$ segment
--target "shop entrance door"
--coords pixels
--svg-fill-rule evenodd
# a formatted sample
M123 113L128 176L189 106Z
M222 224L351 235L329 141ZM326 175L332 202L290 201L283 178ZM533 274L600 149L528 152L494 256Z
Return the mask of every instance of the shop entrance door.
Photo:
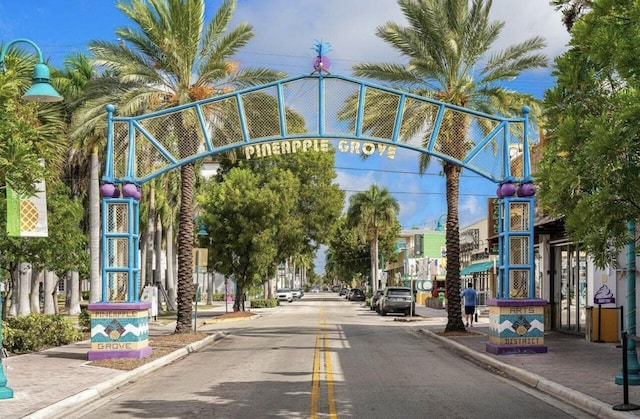
M575 244L565 244L554 248L552 253L554 258L555 274L556 283L560 288L560 304L556 306L559 311L557 315L560 330L584 334L586 331L586 313L587 259L586 252L579 250Z

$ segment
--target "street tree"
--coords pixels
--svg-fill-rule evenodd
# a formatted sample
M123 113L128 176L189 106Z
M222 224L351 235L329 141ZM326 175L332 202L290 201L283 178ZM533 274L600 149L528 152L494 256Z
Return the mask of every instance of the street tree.
M274 265L282 239L281 234L286 233L290 241L299 240L303 233L297 211L299 182L290 171L277 168L258 172L247 168L235 167L225 174L223 183L212 180L206 184L200 197L203 218L210 238L211 259L216 271L234 278L236 285L236 294L233 309L238 311L243 309L244 291L253 286L261 284L266 278L274 273Z
M116 2L116 7L130 19L134 26L117 28L116 32L119 42L93 41L88 45L94 56L94 64L111 71L121 84L122 89L115 104L121 115L138 115L189 103L235 89L257 85L282 78L283 73L259 68L241 68L232 57L254 37L252 27L246 23L238 23L233 30L229 28L236 6L236 0L224 0L210 22L205 22L205 0L160 0L154 1L132 0ZM181 165L178 238L178 284L177 301L178 307L176 333L186 333L192 330L191 318L193 295L192 266L195 163ZM197 129L191 122L175 120L176 128L181 135L179 143L179 157L186 157L199 148Z
M638 173L640 166L640 72L640 57L634 52L640 40L640 3L620 0L607 0L591 3L592 9L576 20L571 31L570 49L556 60L553 73L557 82L545 95L545 124L547 140L543 149L543 157L534 175L540 187L538 197L543 208L556 217L564 217L566 230L572 241L580 243L593 258L598 266L616 265L620 250L636 239L633 221L640 219L640 184Z
M35 192L34 185L37 180L44 179L57 171L64 160L67 144L64 137L65 125L61 103L38 103L23 101L21 97L32 83L33 67L36 62L35 57L14 46L8 49L5 59L6 71L0 73L0 186L10 184L13 189L29 193ZM40 165L40 158L45 159L45 166Z
M358 274L370 276L371 263L370 262L370 244L361 239L360 235L352 228L347 223L346 215L342 215L339 219L336 233L329 242L327 252L325 267L325 272L328 277L337 279L344 282L350 283L352 279L356 278Z
M14 289L18 288L20 276L19 267L25 262L30 264L35 271L48 271L55 272L60 278L73 271L81 272L85 276L88 271L88 255L86 251L86 236L81 228L81 221L83 217L83 208L81 202L73 199L68 186L61 182L55 182L47 185L47 203L48 237L11 237L7 235L6 229L0 229L0 246L3 250L0 254L0 264L6 277L11 277ZM56 288L46 288L45 293L45 299L52 299ZM6 200L2 199L0 203L0 212L6 213ZM24 306L20 311L25 314L31 309ZM45 306L55 308L53 303ZM28 290L28 286L22 288ZM50 312L44 314L55 314Z
M397 0L408 23L407 27L390 21L378 27L376 34L405 58L407 63L361 63L354 66L354 75L384 81L396 88L452 104L492 114L515 116L525 104L532 108L532 114L536 115L536 103L533 97L503 86L524 71L546 66L547 58L538 51L546 45L541 37L534 37L500 51L492 49L504 26L503 22L489 20L492 0ZM465 330L462 320L460 297L460 256L458 204L461 167L445 160L442 164L446 182L447 218L446 224L448 315L447 331ZM438 150L459 159L465 155L469 119L460 112L456 117L443 120L438 141ZM431 107L426 106L404 117L400 135L402 141L408 141L426 126L432 126L436 115ZM389 124L396 116L389 116L389 109L396 109L380 100L379 107L371 109L362 126L386 137L389 131ZM421 154L418 166L421 173L425 172L431 161L429 154ZM423 139L423 147L428 147L431 131Z
M372 185L368 190L352 195L349 200L349 206L347 212L347 224L356 231L359 236L369 244L370 254L370 267L372 286L374 292L378 287L379 280L378 276L379 256L379 247L380 237L387 234L394 229L398 223L397 219L400 209L400 207L397 201L386 188L380 188L376 185Z
M353 227L348 224L346 215L342 215L339 219L337 231L329 242L325 267L325 271L328 277L336 279L350 283L354 279L365 276L372 279L371 270L371 243L364 238ZM394 227L382 233L379 237L379 258L381 267L384 261L392 261L396 259L395 243L402 228L396 218Z

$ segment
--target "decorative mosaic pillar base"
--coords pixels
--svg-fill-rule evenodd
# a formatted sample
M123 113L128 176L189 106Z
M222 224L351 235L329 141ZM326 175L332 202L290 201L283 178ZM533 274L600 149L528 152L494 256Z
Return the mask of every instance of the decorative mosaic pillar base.
M486 345L486 351L498 355L507 354L534 353L546 353L548 349L544 342L544 308L547 301L539 299L489 299L488 304L490 311L489 341Z
M150 303L145 302L137 303L97 303L89 304L88 309L91 315L91 349L88 353L88 360L123 358L133 358L140 359L149 357L152 351L148 339L148 323Z

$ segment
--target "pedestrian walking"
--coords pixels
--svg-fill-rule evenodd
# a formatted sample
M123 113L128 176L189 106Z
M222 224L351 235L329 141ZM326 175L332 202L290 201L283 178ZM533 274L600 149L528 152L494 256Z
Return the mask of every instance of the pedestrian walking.
M466 319L466 327L472 327L473 325L475 310L477 304L478 296L476 291L473 287L473 283L469 282L467 288L461 293L461 297L464 301L464 307Z

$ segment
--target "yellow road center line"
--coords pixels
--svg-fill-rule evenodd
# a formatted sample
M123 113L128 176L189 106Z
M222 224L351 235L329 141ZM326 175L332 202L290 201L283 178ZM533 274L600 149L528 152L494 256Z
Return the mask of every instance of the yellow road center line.
M324 321L324 337L323 341L324 345L325 361L325 370L327 385L327 396L329 408L329 414L330 418L337 418L335 402L334 395L334 388L332 372L331 355L328 346L328 341L327 328L326 321Z
M312 378L311 404L310 417L313 419L317 418L318 402L319 398L320 380L320 331L318 328L318 332L316 336L314 358Z

